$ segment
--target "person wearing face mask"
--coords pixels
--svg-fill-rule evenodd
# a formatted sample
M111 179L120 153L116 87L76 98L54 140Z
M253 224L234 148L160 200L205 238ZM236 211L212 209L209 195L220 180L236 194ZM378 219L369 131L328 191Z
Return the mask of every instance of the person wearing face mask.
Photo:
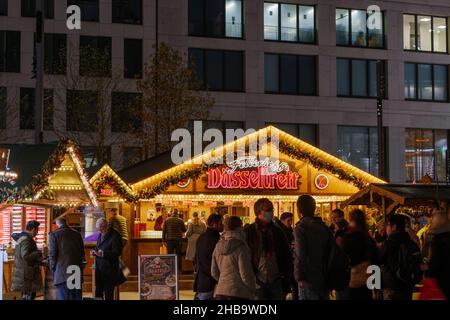
M217 285L214 291L214 298L221 300L250 300L255 298L255 276L251 265L250 250L245 241L245 234L242 227L242 222L240 218L236 216L231 216L224 220L224 229L225 231L216 246L213 253L211 268L211 276L217 281Z
M289 245L282 230L273 223L273 204L268 198L261 198L255 202L254 207L256 218L254 223L246 226L245 231L249 248L250 246L252 266L256 276L256 296L258 300L284 300L287 293L291 292L289 280L292 269L292 258Z

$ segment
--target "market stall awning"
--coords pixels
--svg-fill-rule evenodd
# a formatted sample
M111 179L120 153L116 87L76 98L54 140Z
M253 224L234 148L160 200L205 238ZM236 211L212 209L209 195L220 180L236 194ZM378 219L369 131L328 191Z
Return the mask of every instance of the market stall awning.
M370 185L361 190L347 200L343 202L342 206L355 205L370 205L375 207L388 214L399 206L418 206L439 203L443 201L450 201L450 186L445 185L427 184L370 184Z
M129 185L123 181L121 177L107 164L106 164L91 177L90 182L94 190L99 198L104 197L111 197L118 196L124 199L129 202L133 202L137 199L133 191Z
M69 139L63 139L57 143L52 143L37 145L6 145L0 147L10 149L9 167L18 174L18 178L13 181L3 181L0 185L0 203L28 203L48 205L50 204L66 206L86 204L98 205L96 197L89 182L84 166L84 162L78 151L77 145Z

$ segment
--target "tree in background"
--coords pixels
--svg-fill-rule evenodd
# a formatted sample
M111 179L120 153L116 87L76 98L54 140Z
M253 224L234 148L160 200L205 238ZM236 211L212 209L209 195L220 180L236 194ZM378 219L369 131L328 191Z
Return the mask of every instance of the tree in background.
M171 140L171 135L174 130L180 128L188 128L190 121L198 119L207 119L214 104L214 100L206 91L201 91L202 85L197 79L192 66L187 60L186 55L182 55L178 50L170 47L166 43L161 43L144 68L142 79L137 80L138 91L142 93L142 109L139 114L142 120L142 128L135 132L136 138L142 149L144 159L152 155L156 155L169 150L173 144Z

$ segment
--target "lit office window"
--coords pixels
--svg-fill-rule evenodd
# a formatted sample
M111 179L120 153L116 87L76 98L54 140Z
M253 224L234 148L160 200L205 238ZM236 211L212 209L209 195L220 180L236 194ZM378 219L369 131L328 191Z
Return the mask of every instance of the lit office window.
M446 156L448 145L447 130L419 129L406 129L405 134L405 142L406 146L405 155L406 180L409 182L420 182L422 177L426 175L430 176L435 181L442 182L446 180Z
M438 17L418 15L403 15L403 29L404 49L417 51L438 52L447 53L447 18L442 17Z
M337 8L336 11L336 44L344 46L366 47L373 48L384 48L384 16L383 12L371 12L369 13L365 10L357 10ZM367 23L371 23L370 28Z
M308 43L315 43L315 6L310 6L265 2L264 5L264 39L269 40Z
M243 23L242 18L242 0L226 0L225 9L225 22L226 26L225 31L225 37L238 38L242 37L242 27Z
M448 101L448 66L444 65L421 64L411 63L405 63L405 74L404 72L405 80L405 98L414 100L437 101Z

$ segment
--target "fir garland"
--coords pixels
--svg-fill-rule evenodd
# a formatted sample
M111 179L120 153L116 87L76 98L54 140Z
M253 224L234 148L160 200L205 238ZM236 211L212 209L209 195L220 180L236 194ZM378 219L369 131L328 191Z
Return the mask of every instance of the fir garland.
M285 142L279 140L279 150L289 156L295 159L307 162L308 163L315 168L319 170L324 170L336 175L338 179L346 181L353 184L355 186L360 189L365 188L366 184L363 179L357 177L347 172L343 169L323 160L319 157L315 156L308 152L300 149Z
M100 194L102 188L106 187L104 186L109 186L113 188L117 193L117 194L123 198L128 202L132 203L137 201L139 197L137 197L133 194L125 187L114 177L105 171L93 184L93 189L96 194Z

